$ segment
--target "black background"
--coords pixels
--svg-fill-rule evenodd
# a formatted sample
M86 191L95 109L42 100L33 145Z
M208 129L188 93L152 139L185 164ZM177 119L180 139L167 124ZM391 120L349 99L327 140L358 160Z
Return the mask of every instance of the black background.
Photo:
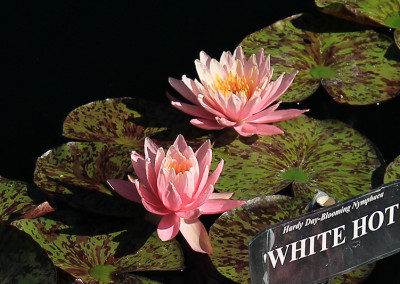
M202 49L217 59L223 51L232 51L245 36L282 19L298 13L315 9L313 0L266 0L262 1L216 1L212 2L192 1L115 1L0 1L1 52L0 131L1 135L0 160L0 175L10 179L31 181L36 158L48 150L68 141L61 134L63 121L67 114L78 106L100 99L129 96L151 98L155 100L166 100L165 93L172 90L168 83L168 77L180 78L184 74L191 78L196 78L194 63ZM353 107L336 104L321 88L316 95L302 102L298 108L310 108L308 115L319 119L331 118L340 119L366 135L378 146L388 163L400 154L399 116L400 98L375 106ZM390 264L399 263L399 257L395 256L384 260L368 283L375 283L388 277L398 284L399 271L395 277Z

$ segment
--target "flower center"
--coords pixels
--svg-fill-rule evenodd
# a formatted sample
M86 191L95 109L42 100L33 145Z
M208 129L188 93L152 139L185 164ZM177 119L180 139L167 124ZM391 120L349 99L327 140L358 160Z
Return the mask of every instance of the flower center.
M192 165L189 160L185 160L178 162L177 160L173 159L172 160L168 166L168 170L174 169L176 174L182 173L186 171L189 171L192 166Z
M252 79L249 83L246 77L240 77L237 75L233 75L231 71L226 79L225 77L222 80L218 74L216 74L213 88L214 92L219 90L222 94L226 96L229 93L239 94L242 93L246 95L248 99L249 98L251 97L251 92L253 88L254 82Z

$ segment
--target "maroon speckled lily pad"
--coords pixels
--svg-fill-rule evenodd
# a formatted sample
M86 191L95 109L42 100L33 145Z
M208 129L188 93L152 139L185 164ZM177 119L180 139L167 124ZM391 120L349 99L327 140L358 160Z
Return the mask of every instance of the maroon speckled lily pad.
M53 211L54 210L48 201L44 201L44 195L34 186L24 182L11 180L1 177L0 178L0 223L11 221L18 218L33 218L41 216Z
M322 14L300 14L279 21L244 38L240 44L247 56L256 52L263 47L266 53L272 55L271 62L277 76L284 72L288 74L296 70L300 70L287 92L279 98L285 102L297 102L305 99L314 93L321 84L337 103L356 105L367 105L388 100L397 96L400 91L400 58L398 49L391 49L393 42L387 37L383 36L372 30L362 30L354 23L346 24L345 20Z
M40 246L36 243L26 234L15 229L14 227L0 224L0 283L31 283L52 284L56 283L56 271L50 260Z
M360 21L363 23L386 26L392 28L400 28L400 2L397 0L315 0L315 4L325 12L337 16L344 16L348 19L351 19L346 12L347 11L353 15L353 20ZM340 6L344 8L343 10L339 10Z
M286 133L280 135L245 138L229 137L229 133L223 133L216 139L213 149L213 159L214 167L221 159L225 160L225 166L218 181L215 186L216 190L222 192L235 192L235 198L247 200L260 196L276 194L284 189L295 196L311 200L315 193L315 189L320 189L341 201L365 192L372 188L371 182L373 173L380 165L380 161L373 145L369 140L357 131L344 123L334 120L320 121L303 115L293 119L275 124Z
M388 183L396 180L400 180L400 156L397 156L387 167L385 172L384 179L384 183Z
M305 213L304 209L306 205L302 200L284 196L274 195L272 196L258 197L248 201L245 205L230 211L223 213L210 228L210 233L211 243L215 252L210 256L214 265L221 274L234 281L240 283L250 283L250 273L248 255L248 242L261 230L269 226L282 221L299 215Z
M143 142L145 137L149 137L155 140L172 142L178 134L183 134L185 137L195 139L207 135L207 131L202 131L193 126L189 122L189 117L184 113L173 108L169 103L165 103L153 101L148 101L144 99L124 97L125 98L118 98L95 101L77 108L70 113L64 121L63 130L63 135L70 138L87 141L94 141L107 142L130 146L139 149L143 149Z
M110 283L118 274L137 271L176 270L183 268L183 255L177 240L162 242L158 237L152 225L141 222L141 226L133 226L121 231L98 233L107 228L106 224L101 228L90 222L83 223L82 219L89 220L86 216L71 212L60 212L58 216L63 213L68 217L63 221L55 215L50 218L25 219L13 221L12 225L31 236L45 251L56 267L65 271L77 279L83 280L86 284L95 283ZM113 223L107 221L110 227L116 227ZM115 223L121 222L115 219Z
M123 216L133 216L138 212L145 211L142 207L124 199L114 192L111 189L107 184L107 179L122 179L129 173L133 172L130 156L132 148L125 146L108 143L94 142L69 142L47 152L37 159L34 175L34 182L42 189L51 195L65 201L75 208L108 215Z

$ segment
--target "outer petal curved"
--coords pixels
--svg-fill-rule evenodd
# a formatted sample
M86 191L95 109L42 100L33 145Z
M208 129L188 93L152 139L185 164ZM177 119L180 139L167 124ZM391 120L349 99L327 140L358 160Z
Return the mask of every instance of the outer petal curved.
M132 182L123 180L114 179L110 179L106 181L111 187L116 192L123 197L131 201L138 203L142 203L142 199L137 190L135 185Z
M282 110L277 110L272 112L272 114L267 108L266 110L259 113L253 117L252 117L247 120L248 122L257 123L269 123L281 121L290 119L298 116L305 112L309 111L307 110L292 109Z
M192 249L198 252L212 254L213 250L211 244L208 234L205 228L201 222L197 219L193 219L189 220L181 219L180 227L180 231Z
M267 136L271 135L282 134L283 132L281 129L275 126L267 124L261 124L245 123L234 127L235 130L241 135L245 137L249 137L255 134L257 134Z
M180 228L180 218L173 213L163 216L158 225L158 227L157 231L158 235L162 241L166 241L170 240L175 237L178 233Z
M189 101L194 104L198 104L197 100L197 96L192 92L182 80L179 80L174 78L170 78L168 79L171 86L185 98Z
M203 129L210 130L219 130L224 128L224 126L222 126L215 121L216 120L198 119L191 119L190 122L191 123L196 126Z
M202 210L202 214L217 214L234 209L246 203L245 201L239 200L216 199L209 199L201 206L200 207L201 212Z
M184 103L177 101L171 101L171 105L180 110L186 113L195 117L198 117L208 119L212 119L215 117L211 113L205 110L201 107L197 105L192 105Z

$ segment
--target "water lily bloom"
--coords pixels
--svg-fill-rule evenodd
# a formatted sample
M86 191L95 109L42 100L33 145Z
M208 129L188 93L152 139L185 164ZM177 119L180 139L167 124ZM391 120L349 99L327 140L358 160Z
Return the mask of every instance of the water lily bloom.
M218 179L223 167L223 159L218 165L214 171L209 175L212 156L211 144L209 140L202 144L195 153L187 144L183 136L179 135L166 153L149 138L145 139L144 148L145 158L133 150L131 156L133 167L138 178L130 181L118 180L107 180L111 187L122 196L129 200L140 203L150 212L162 216L158 226L157 233L162 241L168 241L175 237L180 231L191 247L196 251L204 253L213 253L209 237L205 228L198 218L203 214L215 214L227 211L243 205L246 201L236 200L231 200L233 193L214 193L214 185Z
M219 62L202 51L199 59L195 61L196 68L200 81L190 79L183 75L182 80L169 78L170 85L192 104L181 102L169 95L173 106L194 117L190 122L199 128L211 130L217 130L232 126L240 135L248 137L254 134L265 135L272 135L284 133L281 129L269 123L291 119L307 111L295 109L277 110L280 102L270 106L274 102L288 89L298 71L287 76L281 75L276 81L271 81L273 70L270 66L270 57L264 55L263 49L252 55L246 60L242 48L238 46L232 56L231 52L223 52Z

